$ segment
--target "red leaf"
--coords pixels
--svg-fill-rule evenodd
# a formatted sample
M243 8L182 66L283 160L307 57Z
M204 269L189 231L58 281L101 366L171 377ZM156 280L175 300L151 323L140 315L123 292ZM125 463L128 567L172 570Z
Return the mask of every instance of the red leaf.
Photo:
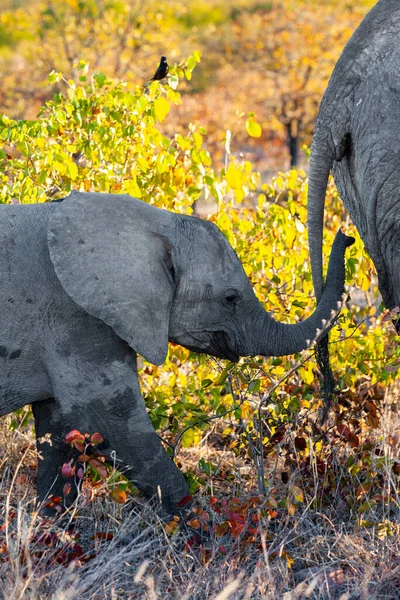
M71 461L68 463L64 463L62 467L61 472L64 477L73 477L75 474L75 468L72 464L73 460L72 458Z
M78 457L77 461L83 463L88 462L90 458L87 454L82 454Z
M252 496L248 501L254 508L262 503L262 499L258 496Z
M68 495L70 493L71 489L71 484L67 483L66 483L63 488L63 495L64 497Z
M349 441L350 445L354 448L358 446L360 442L358 436L353 433L352 432Z
M377 417L377 408L375 404L372 402L368 401L365 403L365 407L370 416L374 418Z
M216 527L215 532L217 537L220 537L224 535L229 531L230 527L230 525L228 521L225 521L218 526Z
M105 541L110 541L113 539L114 535L114 534L107 532L96 532L94 536L91 536L92 541L94 539Z
M101 478L103 479L107 479L108 475L108 471L107 466L103 463L94 458L91 458L88 464L97 471Z
M351 435L351 431L350 430L347 426L342 423L339 423L337 426L337 430L340 435L347 440L348 440Z
M90 439L91 444L93 445L97 445L103 442L104 440L102 436L99 432L94 432L96 433L93 433Z
M239 537L243 530L245 526L245 523L236 522L232 522L234 523L231 523L231 533L232 537L236 539Z
M193 497L192 495L189 495L185 496L179 501L177 506L180 508L184 506L185 506L193 501Z
M300 451L302 451L306 450L307 446L307 440L303 437L295 437L295 441L294 439L295 444L295 448Z
M235 522L243 523L244 519L243 515L241 513L237 512L230 512L229 515L229 521L237 523Z
M71 430L65 437L65 441L67 444L71 444L76 441L84 442L85 438L83 434L82 434L77 430Z
M185 542L184 546L184 550L185 552L189 552L192 548L199 545L199 538L197 535L191 537Z
M345 440L349 442L352 447L355 447L359 445L359 440L358 436L351 432L349 428L345 425L343 423L339 423L337 426L337 430L338 432Z
M285 425L281 425L270 438L269 443L272 444L276 445L282 441L285 436L286 432L286 427Z
M57 507L61 508L60 503L61 505L62 499L60 496L51 496L45 500L44 505L46 507L51 508L55 508L57 511Z

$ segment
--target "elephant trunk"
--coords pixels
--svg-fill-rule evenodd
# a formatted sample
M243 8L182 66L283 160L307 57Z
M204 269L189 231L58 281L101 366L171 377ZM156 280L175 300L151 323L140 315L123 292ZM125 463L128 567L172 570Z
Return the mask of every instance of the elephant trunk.
M322 252L324 211L326 191L330 172L333 164L333 160L329 155L325 154L319 146L317 137L314 137L310 162L308 198L308 208L307 206L310 257L312 274L315 293L317 302L319 302L322 296L323 286L323 275Z
M298 324L285 324L274 320L267 312L264 316L259 339L262 340L258 353L265 356L279 356L293 354L307 348L317 341L323 338L332 325L339 310L344 290L344 279L345 275L344 258L346 248L354 243L354 238L348 237L339 230L335 238L330 257L327 278L320 301L314 313L308 318Z

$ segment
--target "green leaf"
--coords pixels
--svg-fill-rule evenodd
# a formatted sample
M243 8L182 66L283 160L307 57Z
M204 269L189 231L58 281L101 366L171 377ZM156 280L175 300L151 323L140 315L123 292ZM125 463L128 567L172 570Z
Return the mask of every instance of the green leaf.
M107 79L105 74L103 73L97 73L99 74L95 74L94 77L95 81L96 81L99 88L103 87L103 86Z
M57 72L53 70L48 76L48 79L49 83L53 84L60 81L62 78L62 73L58 72Z
M261 382L259 379L255 379L250 382L248 388L249 391L252 392L258 393L260 390Z
M213 381L210 379L203 379L201 383L203 388L208 387L212 384L213 384Z
M376 506L376 501L371 499L371 500L365 502L358 507L357 511L358 513L362 513L367 511L370 510Z
M43 169L40 173L38 177L38 183L42 185L45 181L47 177L48 173L47 170Z

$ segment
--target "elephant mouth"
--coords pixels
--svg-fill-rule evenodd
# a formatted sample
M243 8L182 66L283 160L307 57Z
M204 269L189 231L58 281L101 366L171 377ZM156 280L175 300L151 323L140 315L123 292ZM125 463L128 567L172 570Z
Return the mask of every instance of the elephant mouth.
M224 331L218 331L213 333L211 344L211 349L210 354L220 358L227 359L232 362L238 363L239 357L231 348L229 342L229 337Z
M204 331L200 332L192 332L182 338L178 335L176 339L171 339L171 341L175 342L196 353L206 353L219 358L226 359L232 362L238 362L239 358L238 354L232 350L230 340L228 334L223 331Z

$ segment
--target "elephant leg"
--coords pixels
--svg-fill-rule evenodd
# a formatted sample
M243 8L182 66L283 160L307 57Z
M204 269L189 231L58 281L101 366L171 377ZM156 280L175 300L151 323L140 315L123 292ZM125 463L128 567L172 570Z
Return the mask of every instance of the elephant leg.
M135 415L114 417L112 431L99 424L98 429L104 431L105 444L99 450L106 455L108 463L113 466L125 476L141 491L148 497L154 499L156 503L160 503L168 514L175 514L179 509L179 503L181 499L189 494L188 486L182 474L165 451L155 430L142 430L133 432L132 426L135 422Z
M122 357L118 357L118 347L115 347L112 360L103 360L100 368L92 355L69 360L67 364L57 368L51 378L57 410L57 418L62 422L55 427L61 432L76 429L83 433L99 432L105 441L97 448L107 456L108 461L113 464L148 497L159 498L164 509L169 513L177 512L181 499L189 494L186 482L182 474L165 451L150 421L140 390L137 378L135 356L131 351ZM65 452L58 453L51 461L53 472L57 469L56 462L60 463L65 462Z
M61 466L77 456L77 452L65 443L64 437L67 432L62 416L54 399L38 401L31 405L35 421L36 443L39 454L37 480L37 489L39 501L44 502L51 497L62 497L64 506L70 506L77 497L78 487L78 481L67 480L61 473ZM68 482L72 482L70 492L63 498L64 486Z
M153 497L156 502L160 502L167 513L172 514L177 513L179 501L189 494L186 482L182 474L165 451L148 417L143 400L133 396L129 391L124 394L119 394L117 403L113 404L112 411L107 405L107 400L93 402L88 405L88 410L83 413L81 408L74 411L76 421L70 412L66 419L71 429L77 429L84 433L90 433L99 432L105 441L97 447L99 453L106 456L106 461L117 469L148 497Z

